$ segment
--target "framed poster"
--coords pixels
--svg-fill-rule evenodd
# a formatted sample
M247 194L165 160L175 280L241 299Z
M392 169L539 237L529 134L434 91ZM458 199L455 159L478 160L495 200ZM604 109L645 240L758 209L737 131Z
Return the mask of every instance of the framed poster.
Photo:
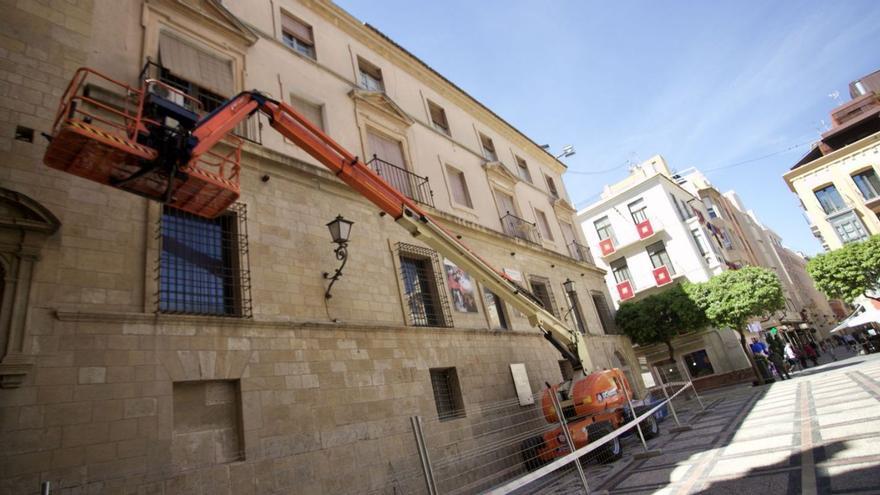
M472 278L451 261L444 258L444 268L446 275L447 284L451 294L452 304L455 311L465 313L478 313L477 302L475 296L476 287Z

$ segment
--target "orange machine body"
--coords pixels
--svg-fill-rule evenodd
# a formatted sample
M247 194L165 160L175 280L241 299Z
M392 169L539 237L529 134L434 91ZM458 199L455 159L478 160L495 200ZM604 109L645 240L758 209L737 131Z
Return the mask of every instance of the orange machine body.
M572 383L568 395L570 401L562 401L567 421L567 425L577 450L591 442L587 428L594 423L609 422L615 429L625 422L624 411L628 404L628 397L632 400L632 390L624 374L616 368L592 373ZM545 462L570 453L560 426L543 434L544 446L536 453ZM558 423L559 419L554 407L551 394L559 394L560 384L546 389L542 397L541 408L548 423Z

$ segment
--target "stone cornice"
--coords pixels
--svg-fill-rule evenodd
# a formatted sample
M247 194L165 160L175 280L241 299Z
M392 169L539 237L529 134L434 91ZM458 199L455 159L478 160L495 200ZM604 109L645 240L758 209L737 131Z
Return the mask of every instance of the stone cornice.
M386 116L398 121L408 127L416 121L410 116L395 102L383 92L362 90L363 89L353 89L348 94L355 102L367 105L369 108L379 112Z
M493 182L500 185L508 190L513 191L514 186L520 179L516 176L499 161L491 161L484 163L483 167L486 172L489 179Z

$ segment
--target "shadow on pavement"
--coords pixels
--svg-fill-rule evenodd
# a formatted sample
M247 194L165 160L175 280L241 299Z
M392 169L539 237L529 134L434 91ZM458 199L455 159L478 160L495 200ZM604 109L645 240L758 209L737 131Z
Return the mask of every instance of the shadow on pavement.
M875 456L859 457L845 459L835 459L835 455L848 451L848 441L839 441L812 448L814 463L818 466L824 462L831 461L829 464L816 469L816 494L845 493L864 493L872 489L876 489L880 483L880 465ZM792 453L784 461L752 469L733 478L711 482L701 490L693 492L702 495L763 493L768 494L784 493L795 494L806 493L801 481L802 471L801 467L802 453ZM786 491L776 491L772 489L786 487ZM784 482L781 477L787 478Z

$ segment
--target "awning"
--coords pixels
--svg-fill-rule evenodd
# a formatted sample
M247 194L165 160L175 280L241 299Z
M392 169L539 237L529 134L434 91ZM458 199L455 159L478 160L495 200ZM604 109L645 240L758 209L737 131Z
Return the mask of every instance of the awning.
M859 305L851 315L844 320L830 332L834 333L849 328L854 328L872 322L880 322L880 310Z

